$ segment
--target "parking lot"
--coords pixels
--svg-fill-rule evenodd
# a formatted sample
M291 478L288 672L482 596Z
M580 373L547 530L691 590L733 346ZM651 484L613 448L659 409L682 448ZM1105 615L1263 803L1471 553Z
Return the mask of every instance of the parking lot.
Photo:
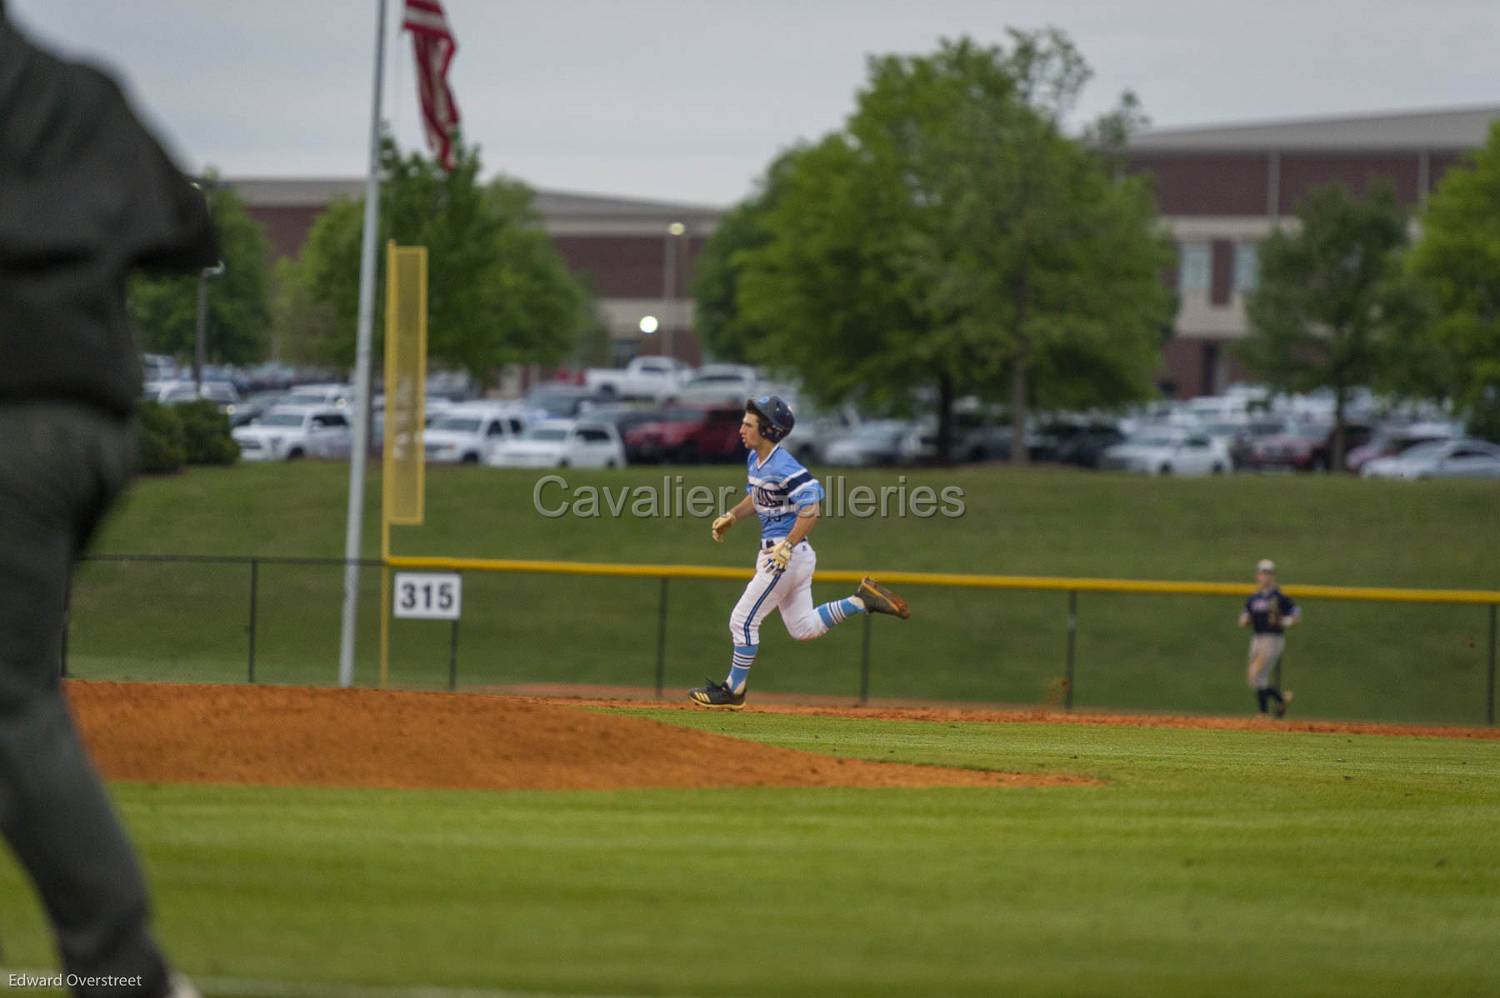
M737 435L744 399L756 394L781 394L797 413L797 427L785 445L808 465L835 467L906 467L1011 462L1014 432L1004 407L969 396L952 407L947 461L940 456L938 414L917 397L900 413L846 405L819 407L794 383L745 365L708 365L696 370L680 363L638 372L564 372L512 398L486 397L464 376L437 374L427 386L425 452L427 462L508 467L621 467L645 464L691 465L738 462L745 457ZM1464 425L1435 404L1416 405L1357 390L1345 406L1341 442L1337 437L1332 394L1286 395L1255 385L1234 385L1221 395L1146 403L1111 412L1043 412L1027 417L1024 435L1027 464L1056 464L1105 472L1181 476L1263 473L1346 473L1368 478L1500 478L1500 446L1466 435ZM154 359L145 398L166 405L207 398L223 410L244 460L347 459L353 444L355 388L318 370L217 368L204 372L201 385L165 358ZM381 449L384 398L377 390L371 418L371 450Z

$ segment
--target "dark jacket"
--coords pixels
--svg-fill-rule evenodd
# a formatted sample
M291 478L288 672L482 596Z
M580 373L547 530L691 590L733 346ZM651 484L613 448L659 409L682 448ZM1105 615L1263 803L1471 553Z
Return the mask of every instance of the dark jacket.
M131 411L141 392L141 361L125 314L125 276L134 268L187 272L215 264L218 253L204 196L177 168L133 114L116 84L96 69L59 60L29 43L0 15L0 402L23 400L80 400L123 415Z

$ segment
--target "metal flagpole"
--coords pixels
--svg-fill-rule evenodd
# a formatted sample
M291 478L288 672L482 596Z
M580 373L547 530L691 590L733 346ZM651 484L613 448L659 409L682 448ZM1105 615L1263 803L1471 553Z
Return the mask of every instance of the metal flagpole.
M366 190L358 306L356 367L355 374L355 417L349 479L339 683L346 688L353 684L364 490L371 404L371 344L379 211L382 83L387 0L378 0L378 8L370 138L370 157Z

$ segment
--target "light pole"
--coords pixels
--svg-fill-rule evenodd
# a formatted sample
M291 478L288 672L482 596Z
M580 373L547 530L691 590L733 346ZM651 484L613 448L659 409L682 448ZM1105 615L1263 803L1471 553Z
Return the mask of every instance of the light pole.
M672 222L668 227L664 250L663 306L662 313L663 335L662 353L669 357L674 357L673 324L673 302L677 293L677 267L679 251L678 239L685 233L685 226L679 222Z
M193 375L196 391L201 397L202 389L202 373L205 362L206 345L207 297L208 279L222 275L226 269L224 262L221 261L213 267L201 269L199 277Z

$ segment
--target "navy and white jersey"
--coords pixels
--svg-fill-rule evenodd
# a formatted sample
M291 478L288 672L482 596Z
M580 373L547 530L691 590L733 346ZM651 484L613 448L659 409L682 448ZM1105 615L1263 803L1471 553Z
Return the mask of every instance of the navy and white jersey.
M1270 589L1258 591L1248 598L1245 605L1245 612L1249 615L1254 633L1259 634L1284 634L1283 620L1296 615L1299 611L1295 603L1275 586Z
M762 539L767 540L780 540L789 534L795 522L798 511L822 500L824 493L822 486L800 462L778 444L762 463L752 449L747 458L748 483L745 490L752 498L762 526Z

